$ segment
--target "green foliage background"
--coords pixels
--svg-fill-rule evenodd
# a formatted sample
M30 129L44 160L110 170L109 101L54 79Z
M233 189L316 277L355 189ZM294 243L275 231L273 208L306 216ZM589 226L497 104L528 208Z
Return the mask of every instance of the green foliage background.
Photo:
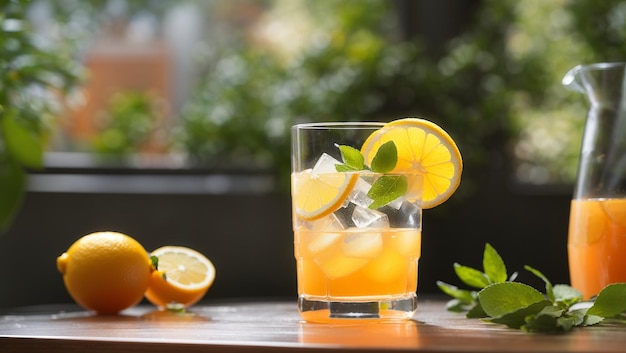
M373 0L277 1L251 2L268 10L280 5L295 4L316 23L313 33L303 33L303 44L296 53L286 57L269 47L251 41L245 31L230 31L217 43L210 43L193 54L200 80L178 115L180 120L173 138L178 150L188 153L197 164L222 167L258 167L276 170L286 180L289 173L289 127L297 122L351 120L387 121L405 116L423 116L443 126L457 142L465 159L464 192L472 192L472 182L489 164L504 163L519 181L530 183L566 183L574 180L580 139L586 108L583 97L566 91L559 82L566 71L577 64L624 60L626 49L626 6L622 1L552 0L499 1L483 0L465 30L446 44L442 55L435 57L428 52L420 37L403 38L398 31L396 10L392 1ZM6 228L20 204L27 168L40 168L48 132L54 125L51 113L57 108L57 94L66 91L77 81L76 38L90 32L67 26L60 29L70 40L63 43L45 43L35 36L25 15L31 3L25 0L0 0L0 32L0 229ZM94 19L83 23L90 27L107 20L100 1L57 0L49 3L60 24L80 13ZM147 0L129 2L128 16L144 11L153 12L160 20L173 3ZM136 127L120 116L104 133L123 134ZM189 0L206 12L216 11L225 2ZM132 153L133 140L115 148L116 153ZM117 113L142 111L144 123L147 110L138 105ZM234 0L228 4L245 4L247 0ZM133 136L141 137L143 129Z
M26 180L26 168L41 168L43 164L43 152L50 121L50 115L55 109L56 96L69 89L78 77L77 69L69 53L43 46L31 34L31 24L25 20L28 0L3 0L0 4L0 76L0 233L7 228L20 205Z

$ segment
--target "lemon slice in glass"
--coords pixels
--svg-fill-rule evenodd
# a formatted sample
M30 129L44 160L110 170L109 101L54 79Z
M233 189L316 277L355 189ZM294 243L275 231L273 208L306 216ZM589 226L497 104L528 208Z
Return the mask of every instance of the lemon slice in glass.
M381 145L392 140L396 146L398 159L396 166L390 173L413 174L423 176L422 207L426 209L435 207L444 202L455 192L459 185L462 171L462 159L458 148L453 140L446 131L434 123L420 118L406 118L393 121L386 124L380 129L371 134L362 146L361 151L367 164L371 163Z
M297 216L304 220L316 220L332 213L340 208L354 186L358 177L355 173L314 173L311 168L293 175L293 189L294 211Z

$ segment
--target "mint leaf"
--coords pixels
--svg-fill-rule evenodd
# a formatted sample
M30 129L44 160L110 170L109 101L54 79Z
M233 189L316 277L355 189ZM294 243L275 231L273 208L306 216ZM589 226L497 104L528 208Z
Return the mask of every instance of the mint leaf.
M540 292L534 288L522 283L514 282L517 272L514 272L506 282L506 268L502 259L490 244L486 244L483 256L484 273L476 269L454 263L455 272L464 283L473 287L484 288L478 292L465 290L443 282L437 283L441 290L455 299L448 302L447 309L453 311L467 311L466 318L480 318L496 324L503 324L509 327L530 332L544 332L548 333L569 331L574 327L595 325L610 317L609 324L626 324L626 283L610 284L602 290L594 301L584 301L581 292L571 286L563 284L554 284L540 271L527 265L524 268L545 282L546 294ZM492 283L503 279L504 282Z
M532 266L525 265L524 268L538 277L544 281L546 290L546 293L549 299L553 301L555 300L555 296L553 292L553 287L552 283L548 280L546 276L538 270L531 267Z
M336 168L338 172L347 171L354 171L363 170L365 167L364 162L364 158L360 151L350 146L342 145L335 145L339 148L344 165L341 168L344 170L340 170L341 165L337 165Z
M578 319L565 316L563 316L564 310L551 305L551 301L545 300L548 304L541 311L534 315L529 315L526 319L527 323L519 328L521 328L527 331L556 332L570 329Z
M456 263L454 265L455 274L456 273L460 280L469 286L481 289L489 285L490 281L484 273L476 269Z
M477 292L458 288L459 287L446 283L442 281L437 281L437 286L446 294L454 298L450 300L446 303L446 309L449 311L458 312L462 312L467 311L472 312L476 310L479 305L476 300L477 296ZM481 312L478 317L484 317L484 313L481 308Z
M565 312L565 310L551 305L552 306L547 306L541 311L535 315L527 317L527 324L523 325L521 328L527 331L550 332L570 331L575 326L582 325L585 316L575 312L573 313Z
M532 287L518 282L505 282L493 284L485 288L478 293L478 297L481 304L486 313L492 317L499 317L527 307L532 304L540 302L545 300L544 295Z
M604 317L595 315L584 315L584 320L582 324L580 325L585 326L590 326L595 325L599 323L604 320Z
M336 171L341 172L352 172L359 171L349 166L345 164L335 164L335 167Z
M395 167L397 163L397 149L395 144L393 141L389 141L381 145L373 159L370 167L372 171L379 173L387 173L392 171Z
M578 326L583 323L583 319L578 317L567 315L563 316L556 319L556 326L564 331L568 331L572 329L573 327Z
M572 305L582 301L583 297L581 292L574 288L568 285L561 284L553 285L554 301L568 307L572 306Z
M507 279L507 270L504 262L501 257L493 247L488 243L486 243L483 256L483 269L485 273L491 281L492 283L496 283L505 282Z
M408 191L408 182L406 177L402 175L383 175L374 182L367 194L374 202L368 206L371 209L377 209L402 196Z
M467 311L468 304L458 299L450 299L446 304L446 310L448 311L461 313Z
M496 323L503 324L511 328L519 329L528 323L528 319L532 318L547 307L551 306L551 302L547 300L543 300L538 302L530 304L530 305L521 307L513 311L492 319L489 321Z
M343 164L336 164L335 169L339 172L353 172L363 170L371 170L377 173L385 174L391 171L395 168L397 161L397 149L393 141L389 141L381 145L373 159L372 164L369 168L365 164L365 159L359 150L350 146L336 144L340 151ZM368 192L368 196L374 201L369 206L370 209L377 209L393 201L406 194L408 187L408 181L405 175L383 175L375 181Z
M472 309L467 312L466 317L469 318L487 318L488 316L485 312L480 303L477 303Z
M471 291L467 290L460 289L457 287L447 283L441 281L437 281L437 286L446 294L466 304L471 304L475 300L474 296Z
M612 317L626 311L626 283L615 283L607 286L599 293L592 307L587 311L587 315L593 315L605 317Z

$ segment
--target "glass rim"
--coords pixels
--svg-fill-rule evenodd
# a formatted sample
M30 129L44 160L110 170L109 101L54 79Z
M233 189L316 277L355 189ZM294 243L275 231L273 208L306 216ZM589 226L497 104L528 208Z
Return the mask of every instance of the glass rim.
M316 122L312 123L303 123L297 124L292 126L292 129L307 129L311 130L320 129L327 129L331 128L338 129L368 129L379 128L383 127L387 123L381 122Z

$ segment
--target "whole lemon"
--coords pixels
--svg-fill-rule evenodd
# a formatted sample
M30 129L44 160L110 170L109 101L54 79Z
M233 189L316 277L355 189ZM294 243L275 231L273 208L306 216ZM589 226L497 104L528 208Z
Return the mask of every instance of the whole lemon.
M78 304L87 309L95 311L100 314L114 314L137 304L141 301L148 286L153 268L149 255L142 245L130 236L116 232L96 232L84 236L71 245L67 251L57 258L57 268L63 275L65 286L71 296Z

